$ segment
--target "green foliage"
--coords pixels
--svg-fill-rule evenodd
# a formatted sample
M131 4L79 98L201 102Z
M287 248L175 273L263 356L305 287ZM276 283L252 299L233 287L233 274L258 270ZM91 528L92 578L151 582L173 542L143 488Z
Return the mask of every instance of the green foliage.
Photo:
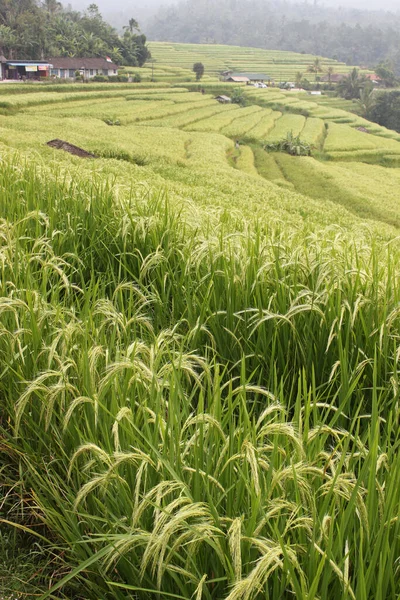
M360 91L360 98L356 101L360 108L360 114L364 117L371 118L372 112L375 105L376 96L374 86L371 82L370 84L365 84Z
M115 75L111 76L108 76L105 80L111 83L124 83L128 82L128 76L126 75Z
M110 118L104 119L104 121L107 125L112 126L119 126L121 125L121 121L118 118L114 117L112 118Z
M146 37L138 31L138 26L135 20L131 19L132 24L125 29L122 36L102 18L97 6L93 4L82 14L70 9L64 10L59 2L48 0L40 4L32 0L0 0L0 49L12 58L21 57L35 59L51 56L82 56L93 57L109 55L116 63L142 66L151 56L146 44Z
M374 105L371 109L369 115L372 120L385 127L400 132L400 91L391 91L389 92L380 92L375 94L375 100Z
M219 105L214 98L177 87L94 83L89 86L3 86L0 99L14 114L0 118L0 238L1 242L0 313L0 410L2 514L21 527L17 544L8 544L9 526L1 522L0 551L7 590L50 597L121 600L132 596L141 600L175 597L198 600L258 600L269 598L386 600L400 596L396 570L400 553L398 385L399 356L400 252L398 247L400 170L355 162L320 162L312 158L235 144L222 133L242 130L248 136L263 132L272 140L293 129L291 143L325 144L332 153L370 152L373 160L400 152L396 134L337 108L321 105L276 92L280 103L310 111L310 117L253 106ZM101 157L87 161L48 147L45 142L59 136ZM107 127L109 115L117 115L123 127ZM11 580L22 560L17 576L31 580L27 586ZM265 99L272 91L259 89L253 92ZM330 119L346 119L353 125L333 123ZM356 130L367 125L371 133Z
M277 597L296 591L297 597L355 598L360 586L366 599L397 597L400 589L393 572L399 552L398 479L400 472L396 398L390 381L396 371L399 289L394 284L399 257L395 245L390 258L381 243L333 231L288 231L252 221L238 236L236 219L226 215L216 231L196 211L192 222L164 196L115 191L115 181L63 179L49 169L42 175L16 158L3 161L0 183L9 183L1 207L4 220L4 286L12 286L13 296L3 301L2 371L3 457L19 472L16 492L29 508L27 521L44 523L46 535L57 543L66 566L57 565L52 578L52 594L74 582L85 599L116 598L135 592L140 597L204 597L214 599Z
M204 74L204 69L205 71L204 65L200 62L196 62L193 66L193 71L196 75L196 81L200 81Z
M284 139L280 141L266 144L265 149L269 151L281 152L285 152L291 155L296 156L309 156L311 153L311 146L306 143L301 139L300 135L294 136L293 131L289 131Z
M380 64L375 68L375 72L381 79L384 86L389 88L398 85L399 81L395 74L388 64Z
M102 75L95 75L92 79L94 82L103 83L107 81L108 81L108 76Z
M321 59L318 57L316 57L311 65L310 64L307 70L310 73L317 73L322 72L323 69Z
M234 88L230 96L233 104L237 104L241 106L246 106L247 102L247 101L246 97L242 88Z
M360 75L358 68L354 68L348 76L343 78L338 84L336 89L338 94L344 98L348 100L355 99L359 99L361 91L368 81L364 76Z

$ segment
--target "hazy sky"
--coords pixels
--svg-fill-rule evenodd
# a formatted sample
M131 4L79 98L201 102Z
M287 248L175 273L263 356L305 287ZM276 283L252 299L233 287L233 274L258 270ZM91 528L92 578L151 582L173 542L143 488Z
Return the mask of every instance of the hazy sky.
M331 6L335 7L339 6L348 7L352 7L362 9L389 10L399 10L400 6L399 0L331 0L319 0L318 3L327 6ZM309 0L310 4L312 0Z
M400 9L400 4L399 0L316 0L319 5L338 7L340 6L347 7L353 7L363 9L392 10L396 10ZM117 9L127 10L130 12L134 12L138 10L142 11L146 7L154 7L163 4L170 4L174 0L94 0L101 10L108 12ZM86 4L89 5L92 0L87 0L86 3L81 0L69 0L69 2L64 0L65 5L69 3L75 8L82 10ZM313 5L314 0L288 0L294 2L306 2Z

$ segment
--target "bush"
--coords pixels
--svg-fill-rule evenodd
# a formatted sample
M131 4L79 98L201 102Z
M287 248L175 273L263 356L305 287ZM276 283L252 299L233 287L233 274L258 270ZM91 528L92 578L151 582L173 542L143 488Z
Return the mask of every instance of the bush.
M112 75L114 76L109 76L108 79L109 82L128 82L129 79L127 75Z
M95 75L91 80L91 81L98 82L107 82L109 78L103 75Z
M118 118L114 117L112 118L108 118L104 119L104 121L107 125L112 126L120 126L121 124L120 120Z
M247 99L244 95L243 90L240 88L235 88L232 94L231 95L231 99L232 103L237 104L241 106L245 106L249 103Z
M284 152L289 154L293 156L311 156L311 147L309 144L302 142L300 135L294 136L293 131L289 131L283 140L267 144L264 149L268 151L273 151Z

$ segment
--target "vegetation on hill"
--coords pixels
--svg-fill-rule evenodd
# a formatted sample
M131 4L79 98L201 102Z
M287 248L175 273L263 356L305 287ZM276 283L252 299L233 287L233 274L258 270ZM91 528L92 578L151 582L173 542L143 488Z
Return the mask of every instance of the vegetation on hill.
M383 126L396 131L400 132L400 91L396 90L388 91L375 94L373 103L369 112L369 118Z
M61 3L55 0L48 0L38 3L34 0L0 0L0 52L10 58L29 59L41 59L54 56L82 56L91 57L108 55L118 64L122 64L142 66L150 56L146 43L146 36L139 31L139 26L135 19L130 19L122 36L102 18L96 4L91 4L83 14L64 8Z
M0 88L0 254L0 433L1 441L0 596L122 600L260 600L296 597L300 600L391 600L399 596L400 514L399 342L400 268L399 233L400 135L343 110L348 100L297 95L275 89L238 88L248 105L220 105L207 90L226 85L205 78L187 87L165 83L69 85L7 85ZM83 159L46 145L57 137L98 157ZM264 150L287 135L294 154ZM298 156L297 145L312 147L312 156Z
M207 0L191 0L161 7L156 16L146 29L151 39L177 42L226 44L301 52L333 57L352 65L363 65L374 66L388 59L395 70L400 73L400 16L386 13L371 13L347 9L343 6L338 9L313 5L305 2L291 3L280 0L265 2L265 0L250 0L243 2L232 0L221 0L213 4Z
M318 57L308 54L302 54L298 52L285 52L277 50L267 50L260 48L206 44L185 44L166 42L149 42L153 58L157 65L191 69L194 62L201 61L204 65L206 74L217 77L224 71L259 73L266 74L266 79L270 78L276 82L295 81L299 72L311 82L315 82L317 77L327 76L331 73L344 75L349 73L351 68L342 62L324 57ZM360 74L364 74L372 71L360 69Z

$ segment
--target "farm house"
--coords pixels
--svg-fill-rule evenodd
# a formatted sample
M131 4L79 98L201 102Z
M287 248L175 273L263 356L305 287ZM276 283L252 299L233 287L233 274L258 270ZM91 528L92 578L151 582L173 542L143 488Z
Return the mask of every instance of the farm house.
M118 75L118 66L111 61L111 59L105 58L78 58L56 57L48 59L52 66L50 75L63 79L74 78L77 72L85 79L90 79L97 75L108 76Z
M227 104L232 102L231 98L225 95L220 95L215 98L218 102L222 104Z
M232 81L239 82L236 80L244 81L248 83L255 83L259 82L261 83L268 82L272 82L273 78L267 74L263 73L249 73L245 72L243 73L238 73L230 71L227 71L221 74L226 81Z
M250 80L248 77L240 76L231 76L226 79L227 82L242 83L246 83L246 84L250 82Z

